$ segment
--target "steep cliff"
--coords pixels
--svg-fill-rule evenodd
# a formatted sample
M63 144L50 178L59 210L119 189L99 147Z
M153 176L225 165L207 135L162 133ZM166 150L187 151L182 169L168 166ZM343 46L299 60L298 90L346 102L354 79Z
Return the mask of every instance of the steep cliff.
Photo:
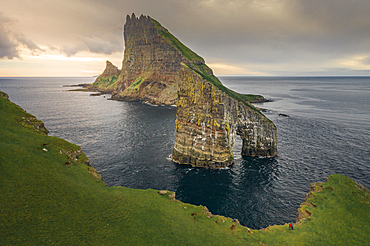
M243 141L242 155L272 157L277 154L277 137L275 125L248 102L244 101L241 95L227 89L214 78L209 78L196 67L191 67L182 63L178 92L176 128L175 136L176 140L172 156L172 160L182 164L191 164L197 166L204 166L212 168L219 168L228 166L234 162L232 151L234 144L236 135L240 135Z
M147 101L153 104L177 104L176 139L172 159L178 163L215 168L228 166L233 163L233 156L232 151L236 134L240 135L243 140L242 155L271 157L277 154L277 143L276 126L247 101L259 101L264 100L262 96L240 94L228 89L214 76L212 70L205 64L205 60L185 46L166 29L153 19L142 15L138 18L134 15L127 16L124 28L125 51L121 71L108 62L105 71L93 84L93 88L112 94L113 99L132 101Z
M181 53L179 49L173 46L168 40L168 38L174 38L170 33L157 22L149 17L141 15L138 19L133 13L132 16L127 16L124 28L124 38L125 44L124 59L122 63L122 69L117 78L113 76L103 80L98 78L92 87L111 94L113 99L129 101L147 101L153 104L161 104L168 105L175 104L177 99L177 82L179 79L180 64L183 62L188 64L195 60L197 62L204 63L203 59L185 47L190 55L190 60Z

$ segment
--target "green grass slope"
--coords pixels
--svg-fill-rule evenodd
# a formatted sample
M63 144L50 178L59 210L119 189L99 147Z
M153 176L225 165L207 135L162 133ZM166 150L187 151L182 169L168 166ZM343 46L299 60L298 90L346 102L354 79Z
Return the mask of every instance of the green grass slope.
M352 179L338 174L335 174L328 177L327 182L323 183L314 183L315 191L311 191L307 196L308 200L301 205L302 217L301 223L299 223L295 226L293 231L288 230L288 226L271 226L266 229L255 232L254 235L260 241L270 245L369 245L370 241L370 197L369 190L353 181Z
M91 86L91 89L97 89L103 91L114 91L114 90L117 85L118 76L106 77L105 77L102 75L100 75L94 82Z
M99 178L92 168L86 165L87 158L83 153L77 158L70 158L70 153L80 151L79 147L61 139L48 136L39 131L31 125L22 124L23 117L28 118L32 116L4 98L0 97L0 176L1 180L0 189L0 245L140 245L241 245L247 242L258 245L254 238L241 239L229 228L235 224L232 219L210 216L205 207L186 204L172 199L171 192L165 195L161 195L155 190L146 190L130 189L122 187L107 187Z
M348 178L340 175L333 175L328 178L328 182L316 185L318 192L311 192L308 199L300 208L306 219L294 227L294 231L288 231L287 225L273 226L263 230L249 230L229 218L211 215L205 207L183 203L174 199L172 191L162 196L155 190L142 190L119 187L108 187L100 180L97 172L86 164L88 160L79 147L59 138L47 136L39 121L8 100L0 93L0 241L0 245L262 245L367 245L370 240L370 198L369 191Z

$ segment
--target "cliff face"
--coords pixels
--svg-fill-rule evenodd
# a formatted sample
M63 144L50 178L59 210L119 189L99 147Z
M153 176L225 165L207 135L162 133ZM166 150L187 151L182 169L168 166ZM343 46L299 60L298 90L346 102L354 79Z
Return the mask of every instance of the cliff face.
M107 66L103 74L94 82L93 87L95 89L112 94L112 99L131 101L147 101L153 104L161 104L168 105L175 104L177 97L177 89L178 73L181 62L188 62L184 56L179 51L164 40L158 33L159 28L165 29L159 25L157 28L155 22L149 17L141 15L139 19L133 14L131 17L127 16L124 28L124 38L125 44L124 59L122 63L122 71L116 69L113 74L104 74L107 70L111 70L112 65L107 63Z
M126 23L124 27L124 38L126 46L124 54L124 59L122 63L122 71L117 83L117 88L112 98L130 101L134 100L147 101L154 104L174 104L177 96L176 93L179 67L181 62L185 60L181 53L169 44L162 38L158 34L154 22L148 17L142 16L137 19L133 14L132 17L127 16Z
M124 37L125 45L124 58L121 72L116 66L113 73L106 73L106 71L111 71L113 65L109 62L103 74L97 78L93 85L93 89L112 94L112 99L131 101L147 101L153 104L171 105L176 103L177 99L177 83L179 80L179 72L181 67L181 63L190 64L195 63L200 65L204 64L204 60L185 46L156 21L147 16L141 15L138 19L133 13L132 16L127 16L124 28ZM205 71L212 75L212 70L205 66Z
M212 70L206 65L203 59L184 45L156 21L143 15L138 18L134 15L127 17L124 29L125 48L121 71L108 62L105 70L93 85L93 88L112 94L113 99L132 101L147 101L153 104L163 104L167 105L177 103L176 138L172 159L178 163L215 168L228 166L233 163L232 149L234 144L236 134L240 135L243 140L242 155L271 157L277 155L276 147L277 141L275 125L249 103L249 99L261 100L261 96L239 94L226 88L213 74Z
M236 135L240 135L243 141L242 155L272 157L277 154L277 138L275 125L251 105L247 102L240 100L229 95L231 91L223 91L224 87L220 88L202 77L201 72L184 64L181 70L178 91L176 129L175 136L176 140L172 156L172 160L182 164L189 164L197 166L204 166L212 168L219 168L228 166L234 162L232 151L234 144Z

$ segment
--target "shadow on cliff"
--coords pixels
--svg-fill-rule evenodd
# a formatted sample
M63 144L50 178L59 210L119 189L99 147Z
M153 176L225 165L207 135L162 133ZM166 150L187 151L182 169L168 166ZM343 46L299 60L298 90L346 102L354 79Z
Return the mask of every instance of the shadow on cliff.
M279 221L279 217L287 212L282 204L279 189L279 177L282 173L279 167L278 158L273 158L243 157L235 160L234 164L228 168L218 170L178 165L174 171L177 181L176 198L184 202L190 202L194 204L207 206L212 213L234 218L239 220L241 224L253 228L263 228L274 222ZM268 192L269 196L264 195Z

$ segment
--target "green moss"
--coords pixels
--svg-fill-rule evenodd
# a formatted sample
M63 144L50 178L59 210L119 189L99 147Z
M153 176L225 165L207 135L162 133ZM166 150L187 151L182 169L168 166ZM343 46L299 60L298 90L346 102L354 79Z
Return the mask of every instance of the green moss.
M138 92L141 84L142 83L144 82L146 78L144 77L139 76L135 78L133 82L126 90L133 90L137 92Z
M118 79L118 77L117 76L107 77L99 76L93 84L92 87L103 89L111 89L115 86Z

